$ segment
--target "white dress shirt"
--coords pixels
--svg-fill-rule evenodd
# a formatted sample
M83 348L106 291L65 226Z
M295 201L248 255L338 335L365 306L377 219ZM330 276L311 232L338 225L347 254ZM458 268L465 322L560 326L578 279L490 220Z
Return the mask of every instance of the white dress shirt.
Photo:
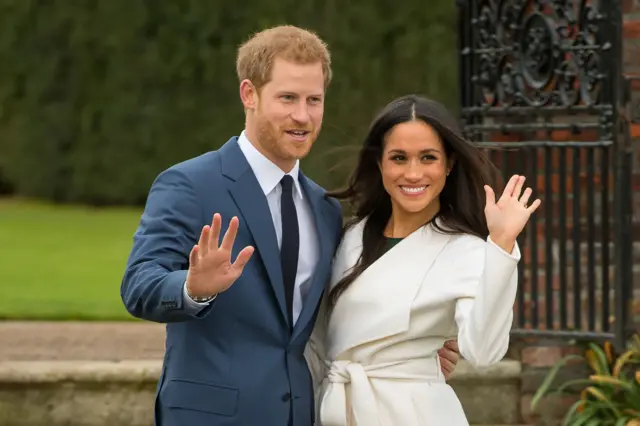
M299 235L300 239L298 264L294 290L293 307L293 319L295 324L299 316L305 299L310 289L311 280L319 255L318 238L311 206L307 200L298 180L299 170L299 161L297 161L293 169L288 173L294 179L294 203L296 207L299 227ZM285 174L282 170L257 150L247 138L244 130L239 137L238 144L255 175L261 188L267 199L277 238L278 247L281 247L282 233L280 198L282 189L280 183ZM209 302L200 303L196 302L187 295L186 282L183 293L187 309L199 310L207 306ZM221 235L226 231L222 230Z

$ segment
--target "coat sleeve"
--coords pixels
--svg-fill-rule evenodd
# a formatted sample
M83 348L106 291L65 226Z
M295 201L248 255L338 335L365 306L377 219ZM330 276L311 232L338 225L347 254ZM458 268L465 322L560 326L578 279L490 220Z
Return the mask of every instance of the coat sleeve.
M152 184L140 222L135 234L132 248L121 285L121 298L128 312L135 317L161 323L176 322L205 317L215 303L215 299L206 307L194 307L186 303L183 292L187 274L190 251L198 241L203 221L201 210L193 186L186 175L174 167L160 174Z
M458 344L461 356L474 366L486 366L500 361L508 351L510 333L513 319L513 307L517 292L518 280L517 265L521 257L518 245L514 246L512 253L507 253L488 238L486 242L478 239L469 244L467 249L460 253L458 257L462 263L454 266L462 273L456 286L461 293L456 302L455 317L458 328Z

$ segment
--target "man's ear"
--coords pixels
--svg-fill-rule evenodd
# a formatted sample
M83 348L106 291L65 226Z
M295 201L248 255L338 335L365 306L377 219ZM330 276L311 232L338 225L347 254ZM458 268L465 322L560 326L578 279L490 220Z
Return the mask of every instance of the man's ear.
M247 79L240 82L240 97L244 107L246 109L252 110L255 109L258 103L258 93L255 87L251 81Z

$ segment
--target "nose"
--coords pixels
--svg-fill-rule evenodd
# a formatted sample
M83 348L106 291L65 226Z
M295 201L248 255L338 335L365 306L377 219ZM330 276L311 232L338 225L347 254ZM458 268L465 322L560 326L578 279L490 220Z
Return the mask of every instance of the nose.
M310 116L308 106L305 102L297 102L291 114L291 118L296 122L302 124L307 124L310 120Z
M405 178L409 181L416 181L416 182L421 180L423 176L423 165L418 161L412 161L407 164L405 171Z

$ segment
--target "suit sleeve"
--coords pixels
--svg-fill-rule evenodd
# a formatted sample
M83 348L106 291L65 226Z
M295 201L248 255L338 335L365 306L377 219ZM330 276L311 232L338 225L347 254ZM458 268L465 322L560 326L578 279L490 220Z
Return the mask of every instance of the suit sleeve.
M315 412L317 416L320 412L320 405L322 397L323 382L328 373L326 340L327 328L329 317L329 293L330 281L326 286L318 310L317 318L313 329L304 351L304 355L306 359L312 378L316 407ZM334 199L329 199L335 210L334 220L335 224L334 229L334 240L336 243L336 249L334 255L334 262L332 268L332 280L335 280L335 274L340 273L336 262L340 248L340 241L342 233L342 217L340 204Z
M315 325L305 348L304 355L310 370L314 388L315 400L319 402L321 395L322 383L327 373L325 338L326 340L327 308L327 297L325 292L320 305ZM317 414L320 411L316 409Z
M456 300L455 318L458 328L458 343L461 355L474 366L486 366L500 361L505 355L508 349L513 317L513 306L516 298L518 281L517 266L520 259L520 253L517 243L511 253L507 253L488 238L486 242L480 240L471 244L468 251L461 253L459 257L465 263L456 266L463 272L459 285L462 295Z
M173 168L162 172L152 184L140 222L135 234L132 248L121 285L121 298L128 312L135 317L161 323L178 322L203 317L209 312L215 300L209 306L196 308L185 303L183 292L186 279L190 252L199 239L202 222L201 210L192 185L188 178L181 172Z

